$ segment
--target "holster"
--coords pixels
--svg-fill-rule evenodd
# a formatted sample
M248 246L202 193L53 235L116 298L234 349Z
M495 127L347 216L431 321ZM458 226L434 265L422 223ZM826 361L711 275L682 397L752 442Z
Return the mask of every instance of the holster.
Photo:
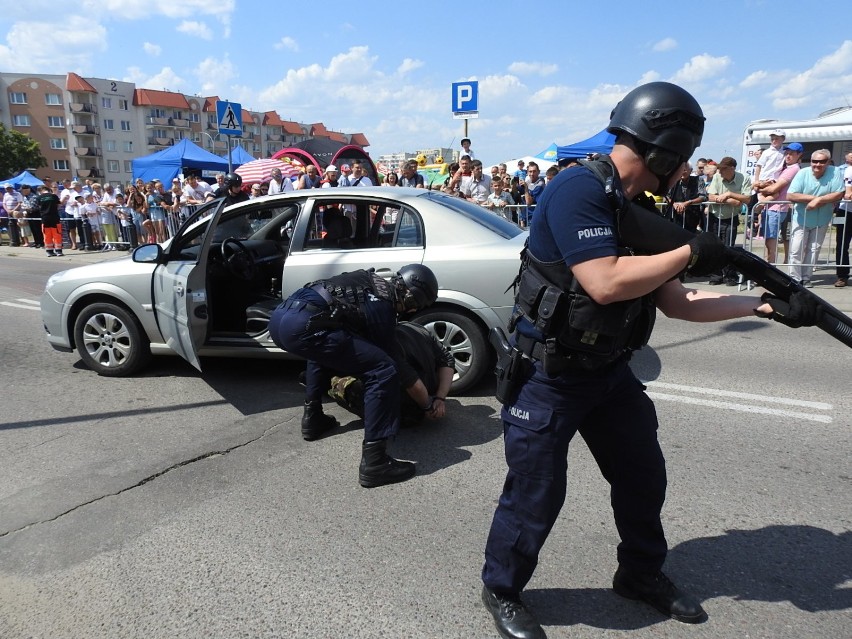
M532 361L528 358L516 347L510 344L504 331L499 327L493 327L489 333L489 340L497 353L497 362L495 368L496 382L497 380L495 395L501 404L508 404L512 402L519 387L532 371Z

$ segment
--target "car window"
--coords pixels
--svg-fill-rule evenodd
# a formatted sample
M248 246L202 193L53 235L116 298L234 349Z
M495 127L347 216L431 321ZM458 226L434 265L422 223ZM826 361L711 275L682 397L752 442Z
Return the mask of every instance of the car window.
M420 196L433 200L463 216L489 229L508 240L524 232L515 224L500 216L496 215L484 208L467 200L434 191L429 191Z
M422 222L418 216L408 208L404 208L397 217L397 225L398 227L395 241L392 245L402 247L418 247L424 245L423 231Z

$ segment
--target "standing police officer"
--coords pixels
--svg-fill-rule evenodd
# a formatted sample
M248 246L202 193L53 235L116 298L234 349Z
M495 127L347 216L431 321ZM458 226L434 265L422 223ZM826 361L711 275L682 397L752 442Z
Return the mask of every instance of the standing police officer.
M686 245L657 255L632 255L622 234L631 215L632 199L647 191L664 195L680 176L683 167L701 141L705 118L696 100L682 88L662 81L634 88L613 110L608 130L618 136L610 157L560 172L546 188L539 203L518 280L515 341L526 365L519 386L503 395L504 446L508 472L486 544L482 598L502 637L536 639L546 635L519 597L535 570L539 552L556 520L566 494L567 452L572 437L579 430L611 488L611 502L620 539L613 588L621 597L645 601L669 617L692 624L707 619L698 601L675 586L661 571L668 549L660 518L666 487L665 463L656 435L658 425L654 406L627 365L631 351L648 342L657 306L666 316L691 321L716 321L755 314L780 320L778 299L767 297L756 310L753 297L724 295L684 288L677 276L686 270L695 274L709 273L726 263L725 251L714 234L700 233Z
M400 425L400 407L399 378L396 362L401 361L394 332L398 314L413 313L434 303L438 293L438 282L432 270L422 264L411 264L403 267L388 281L373 271L357 270L309 284L295 292L273 312L269 323L271 337L277 345L308 360L306 379L306 403L301 425L303 438L311 442L339 424L335 418L323 413L321 399L330 382L330 371L358 377L364 382L364 439L358 480L363 487L374 487L407 480L415 474L415 464L394 459L386 453L387 439L396 434Z

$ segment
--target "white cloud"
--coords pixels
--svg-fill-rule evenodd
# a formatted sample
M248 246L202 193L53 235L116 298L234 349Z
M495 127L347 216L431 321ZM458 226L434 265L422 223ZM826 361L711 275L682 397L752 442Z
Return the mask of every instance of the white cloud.
M789 109L812 103L824 106L837 106L847 104L847 98L852 92L852 40L847 40L835 51L817 60L812 67L791 77L782 83L770 94L773 99L773 107L780 109Z
M770 75L764 70L758 70L748 75L745 79L740 82L739 86L744 89L753 88L766 83Z
M637 86L647 83L660 80L661 76L657 71L651 70L647 71L642 75L637 83Z
M180 18L206 16L212 16L221 19L234 13L235 7L235 0L216 0L212 2L208 0L130 0L82 0L80 12L86 16L108 14L115 19L136 20L140 18L149 18L153 16L164 16L170 18Z
M185 91L184 80L179 76L169 67L164 67L157 73L153 75L148 75L142 72L141 68L133 66L127 69L128 75L121 79L124 81L135 83L138 87L156 90L164 90L178 92Z
M713 56L709 54L702 54L694 57L672 76L671 81L677 84L687 84L699 82L721 75L732 63L730 56Z
M403 75L418 68L424 67L424 62L420 60L408 58L405 58L402 62L397 69L397 74Z
M299 46L295 39L289 36L284 36L286 37L282 37L280 41L274 44L274 48L278 50L283 50L285 49L294 52L299 52Z
M201 94L205 96L227 94L230 81L238 77L238 71L235 65L234 65L227 56L223 59L217 59L213 57L208 57L201 61L193 71L192 76L201 80Z
M550 75L558 71L558 66L555 64L548 64L540 62L526 62L518 61L510 63L508 70L510 73L518 75L534 75L545 76Z
M656 52L662 52L669 51L675 49L678 45L677 41L674 38L668 37L657 42L652 46L652 50Z
M9 72L22 72L55 73L59 68L61 74L70 71L86 74L92 71L94 55L106 50L108 45L108 32L99 22L79 16L70 16L59 23L37 22L23 21L13 24L6 36L7 46L0 45L0 67ZM45 37L45 33L49 33L51 37Z
M205 23L196 21L182 21L176 28L177 31L185 34L207 40L212 40L213 36L212 32L208 26Z
M148 42L144 42L143 46L143 50L148 54L155 57L160 55L162 51L162 46Z

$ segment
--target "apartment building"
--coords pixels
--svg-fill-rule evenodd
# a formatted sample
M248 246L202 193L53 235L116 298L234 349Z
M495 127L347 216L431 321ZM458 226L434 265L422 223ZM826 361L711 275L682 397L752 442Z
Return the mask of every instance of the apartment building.
M216 113L217 96L203 97L167 91L139 88L132 83L96 78L84 78L74 73L64 75L0 73L0 121L8 128L27 134L39 143L48 164L34 171L39 177L50 176L59 180L69 177L119 183L132 180L132 160L166 148L185 138L217 155L226 156L229 142L233 148L238 145L255 158L270 156L277 151L314 137L327 137L342 143L366 147L370 144L363 133L348 134L328 130L323 123L304 124L283 120L275 111L259 112L242 109L243 132L241 136L224 136L219 134Z

